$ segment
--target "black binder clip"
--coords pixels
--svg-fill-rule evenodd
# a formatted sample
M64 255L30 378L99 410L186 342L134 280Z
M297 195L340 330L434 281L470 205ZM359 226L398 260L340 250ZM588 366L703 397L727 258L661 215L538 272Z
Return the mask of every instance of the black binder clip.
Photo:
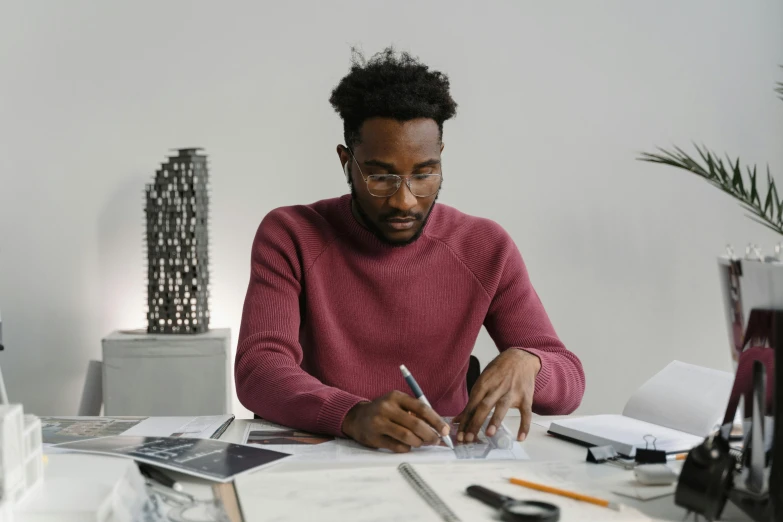
M592 463L598 464L617 459L618 455L613 446L609 445L605 446L597 446L589 448L588 449L586 461Z
M608 445L606 446L599 446L588 448L586 461L590 463L600 464L604 463L616 465L624 469L632 469L633 465L632 461L625 460L618 454L613 446Z
M644 435L645 445L645 449L637 448L635 454L635 460L636 464L653 464L660 463L667 464L667 456L665 451L661 450L657 450L655 443L657 439L651 435ZM650 444L652 444L652 449L648 449ZM648 440L649 438L653 440Z

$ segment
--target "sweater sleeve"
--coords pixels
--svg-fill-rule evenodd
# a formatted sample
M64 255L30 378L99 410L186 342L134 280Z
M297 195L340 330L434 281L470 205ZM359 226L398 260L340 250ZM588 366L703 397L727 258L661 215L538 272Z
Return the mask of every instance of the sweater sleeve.
M303 250L309 246L297 244L292 231L296 225L290 216L278 210L270 213L262 222L255 236L252 252L250 281L245 299L235 363L235 378L238 398L244 406L265 419L288 426L313 432L342 436L342 422L347 412L356 404L365 399L324 384L300 368L304 353L299 342L301 281L306 271L303 265Z
M528 273L521 256L513 241L508 237L509 246L506 250L502 273L484 322L485 327L501 352L510 348L522 349L539 357L541 364L541 369L536 379L533 406L534 413L548 415L567 414L575 410L581 402L585 387L585 378L580 360L562 344L553 327L540 299L532 286Z

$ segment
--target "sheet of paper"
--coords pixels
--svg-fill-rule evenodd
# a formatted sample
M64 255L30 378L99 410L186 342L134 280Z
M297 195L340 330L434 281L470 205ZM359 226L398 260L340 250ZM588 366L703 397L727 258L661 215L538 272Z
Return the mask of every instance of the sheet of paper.
M613 445L618 453L631 456L635 455L635 448L643 448L647 447L670 452L687 451L702 442L703 438L620 415L597 415L573 419L566 419L553 422L550 428L553 432L582 441L586 443L600 446L607 445Z
M190 416L170 417L150 417L126 431L122 435L135 436L158 437L179 437L209 439L224 424L233 418L233 415L218 415L216 416L204 416L194 417Z
M294 455L292 458L306 458L310 460L332 460L337 458L337 445L334 437L317 435L286 427L264 420L257 419L247 424L243 438L244 444L257 446Z
M629 399L623 411L625 416L699 436L705 437L720 425L724 416L734 379L733 373L706 368L677 361L673 361L641 386Z
M277 522L300 522L304 521L337 522L360 520L367 522L442 522L432 510L402 478L395 466L359 468L277 473L256 473L236 478L235 485L244 520L248 521L263 520Z
M648 486L636 484L630 484L623 486L617 486L611 489L612 493L623 496L640 500L650 500L675 494L677 484L656 486Z
M246 520L261 519L278 522L317 520L324 522L341 522L345 520L361 520L369 522L437 522L441 520L433 510L402 477L395 466L371 467L300 472L258 473L243 476L236 479L237 494ZM512 485L506 478L513 476L552 485L564 483L558 475L563 469L560 463L553 463L556 470L553 476L548 463L525 464L512 467L508 463L477 461L436 464L413 464L414 469L463 522L497 521L497 511L464 494L468 485L479 484L514 498L552 502L561 508L561 520L601 521L650 520L636 511L628 508L618 512L581 502ZM586 485L572 484L572 490L588 494L596 492Z
M415 448L409 453L399 454L388 451L368 448L352 440L320 436L282 426L263 420L255 420L247 425L243 440L245 444L258 445L265 448L292 454L296 460L319 461L378 461L391 463L408 461L417 462L430 462L477 459L498 460L528 460L529 457L520 444L515 441L504 425L495 437L488 438L483 429L475 443L456 444L453 451L444 445ZM456 433L453 426L451 432ZM452 418L446 418L449 423Z

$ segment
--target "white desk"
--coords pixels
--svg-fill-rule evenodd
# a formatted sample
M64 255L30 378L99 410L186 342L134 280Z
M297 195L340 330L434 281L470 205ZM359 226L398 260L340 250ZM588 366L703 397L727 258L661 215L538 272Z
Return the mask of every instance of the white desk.
M567 461L584 465L585 472L606 484L619 484L627 482L633 478L632 472L610 465L596 465L585 462L587 448L547 435L544 427L533 424L528 437L523 446L533 461ZM660 520L682 521L685 516L685 510L674 505L672 496L646 501L640 501L612 494L607 491L605 498L634 507L649 517ZM281 472L356 466L356 463L327 463L289 462L285 461L260 473L277 473ZM235 420L220 439L229 442L241 443L249 420ZM182 478L187 488L202 498L205 493L206 483ZM722 520L731 521L747 520L738 510L729 504L726 509ZM519 417L506 417L505 424L514 434L517 430L519 425ZM546 419L538 416L534 421ZM378 464L361 464L365 466ZM281 481L286 479L281 475Z

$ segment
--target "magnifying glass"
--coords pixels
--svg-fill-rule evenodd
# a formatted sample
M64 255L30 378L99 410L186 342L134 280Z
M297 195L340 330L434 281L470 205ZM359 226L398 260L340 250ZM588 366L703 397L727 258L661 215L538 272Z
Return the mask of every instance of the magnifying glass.
M517 500L500 494L481 486L473 485L467 488L467 494L472 497L492 507L499 509L501 520L505 522L555 522L559 521L560 515L560 510L556 505L546 502Z

